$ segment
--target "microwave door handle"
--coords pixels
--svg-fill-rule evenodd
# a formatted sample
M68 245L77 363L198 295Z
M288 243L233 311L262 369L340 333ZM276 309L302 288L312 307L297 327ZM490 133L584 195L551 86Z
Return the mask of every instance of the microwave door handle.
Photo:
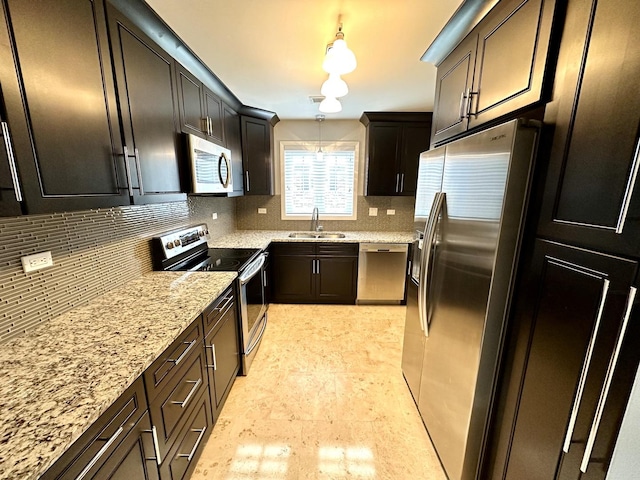
M226 153L221 153L218 164L218 174L220 182L225 188L229 186L230 180L230 163L225 154ZM222 165L223 161L226 166L226 176L223 180L222 175Z

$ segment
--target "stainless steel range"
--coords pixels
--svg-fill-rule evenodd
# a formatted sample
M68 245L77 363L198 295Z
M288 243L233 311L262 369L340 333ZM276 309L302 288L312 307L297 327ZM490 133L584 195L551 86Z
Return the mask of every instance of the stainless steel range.
M267 253L255 248L207 248L208 226L203 224L164 233L152 239L152 254L155 270L172 271L233 271L238 273L236 286L240 307L240 323L242 362L241 375L246 375L255 356L267 324L267 305L265 295L266 275L264 269Z

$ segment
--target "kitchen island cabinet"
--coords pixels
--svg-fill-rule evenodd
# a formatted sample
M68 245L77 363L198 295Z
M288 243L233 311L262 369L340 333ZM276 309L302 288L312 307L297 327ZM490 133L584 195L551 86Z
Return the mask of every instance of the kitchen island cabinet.
M271 260L271 283L272 301L276 303L318 303L355 304L357 289L358 244L346 243L342 244L321 242L317 243L306 242L304 243L275 243L270 246Z
M437 67L436 88L433 127L431 141L434 146L468 130L546 100L549 96L554 55L553 31L556 26L556 0L510 0L499 2L459 45Z
M416 192L419 157L420 153L429 149L429 137L431 129L432 113L364 112L360 120L367 128L367 161L365 195L370 196L414 196Z
M126 171L134 204L142 204L182 200L186 199L185 175L180 160L181 154L180 150L175 69L175 61L113 6L109 5L108 16L121 114L126 158Z
M103 0L42 0L35 9L31 2L10 0L0 5L0 80L4 110L0 115L3 125L3 144L7 141L16 165L20 187L27 213L45 213L130 204L123 159L115 89L113 78L106 19ZM16 213L15 203L11 212L4 206L15 201L15 197L10 176L2 175L2 212ZM8 158L1 158L5 171Z

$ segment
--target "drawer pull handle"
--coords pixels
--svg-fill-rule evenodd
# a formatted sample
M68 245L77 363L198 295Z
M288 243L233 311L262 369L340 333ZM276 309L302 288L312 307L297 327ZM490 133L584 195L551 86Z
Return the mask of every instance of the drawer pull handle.
M20 186L19 178L16 166L16 163L14 155L7 122L3 121L0 123L2 131L2 135L4 139L5 147L8 159L10 171L12 179L16 201L21 202L23 199Z
M129 154L128 147L125 145L123 148L124 163L125 169L125 173L127 181L128 191L130 197L133 197L134 193L133 191L133 187L131 169L129 162L130 155Z
M631 200L634 190L639 168L640 158L640 140L639 138L635 151L634 158L631 169L631 173L628 180L623 201L615 231L616 234L622 234L628 213Z
M196 343L196 339L195 339L188 343L183 341L184 344L188 344L188 346L178 358L174 360L175 359L168 359L167 362L172 362L176 365L178 365L187 355L190 350L194 347Z
M76 480L82 480L87 474L95 465L104 454L111 446L116 440L119 436L124 430L122 426L120 426L117 431L113 434L96 454L76 478Z
M141 169L141 164L140 159L139 152L138 148L134 148L134 157L136 165L136 169L139 187L139 193L141 196L145 195L144 191L142 174Z
M153 425L151 430L143 430L144 433L151 433L153 442L154 450L156 457L154 458L147 458L147 460L155 460L158 466L162 463L161 456L158 438L157 434L157 430L155 426L154 427Z
M190 462L193 458L198 447L203 438L204 434L206 431L206 426L205 428L199 429L192 429L191 432L198 433L199 433L199 435L197 439L195 444L189 454L178 454L177 456L180 458L186 458Z
M608 279L604 280L598 313L591 337L588 346L578 385L576 396L573 405L568 428L566 434L563 449L565 453L569 452L571 442L579 408L581 403L593 353L606 300L610 283Z
M605 406L622 345L624 340L629 319L637 291L636 287L630 287L625 313L620 328L614 351L612 354L607 370L605 380L598 402L595 415L587 441L580 469L581 472L586 473L598 430Z
M217 364L216 355L215 344L210 344L212 345L206 345L206 348L210 348L212 350L213 360L213 365L207 365L208 368L213 368L215 372L216 369L217 371Z
M197 390L202 382L202 379L198 379L197 381L188 381L184 383L189 383L193 384L193 386L183 401L172 401L171 403L176 405L180 405L181 408L184 408L190 400Z

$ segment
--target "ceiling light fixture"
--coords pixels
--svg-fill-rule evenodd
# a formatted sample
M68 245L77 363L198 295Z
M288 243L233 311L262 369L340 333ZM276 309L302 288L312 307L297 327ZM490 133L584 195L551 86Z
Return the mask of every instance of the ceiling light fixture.
M339 23L338 31L333 42L327 45L326 55L323 64L323 68L327 73L331 73L339 75L347 74L355 70L357 63L355 55L347 46L342 29L342 23Z
M340 98L348 93L348 87L345 81L339 77L341 76L334 73L330 73L328 79L322 85L321 90L321 94L326 97Z
M316 157L318 161L322 161L323 159L323 152L321 147L322 143L321 130L321 124L323 120L324 122L325 116L323 115L316 115L316 120L318 123L319 134L318 137L319 137L318 144L318 149L316 153Z
M342 106L339 100L333 97L325 97L325 99L320 103L319 107L319 111L326 113L337 113L342 110Z

